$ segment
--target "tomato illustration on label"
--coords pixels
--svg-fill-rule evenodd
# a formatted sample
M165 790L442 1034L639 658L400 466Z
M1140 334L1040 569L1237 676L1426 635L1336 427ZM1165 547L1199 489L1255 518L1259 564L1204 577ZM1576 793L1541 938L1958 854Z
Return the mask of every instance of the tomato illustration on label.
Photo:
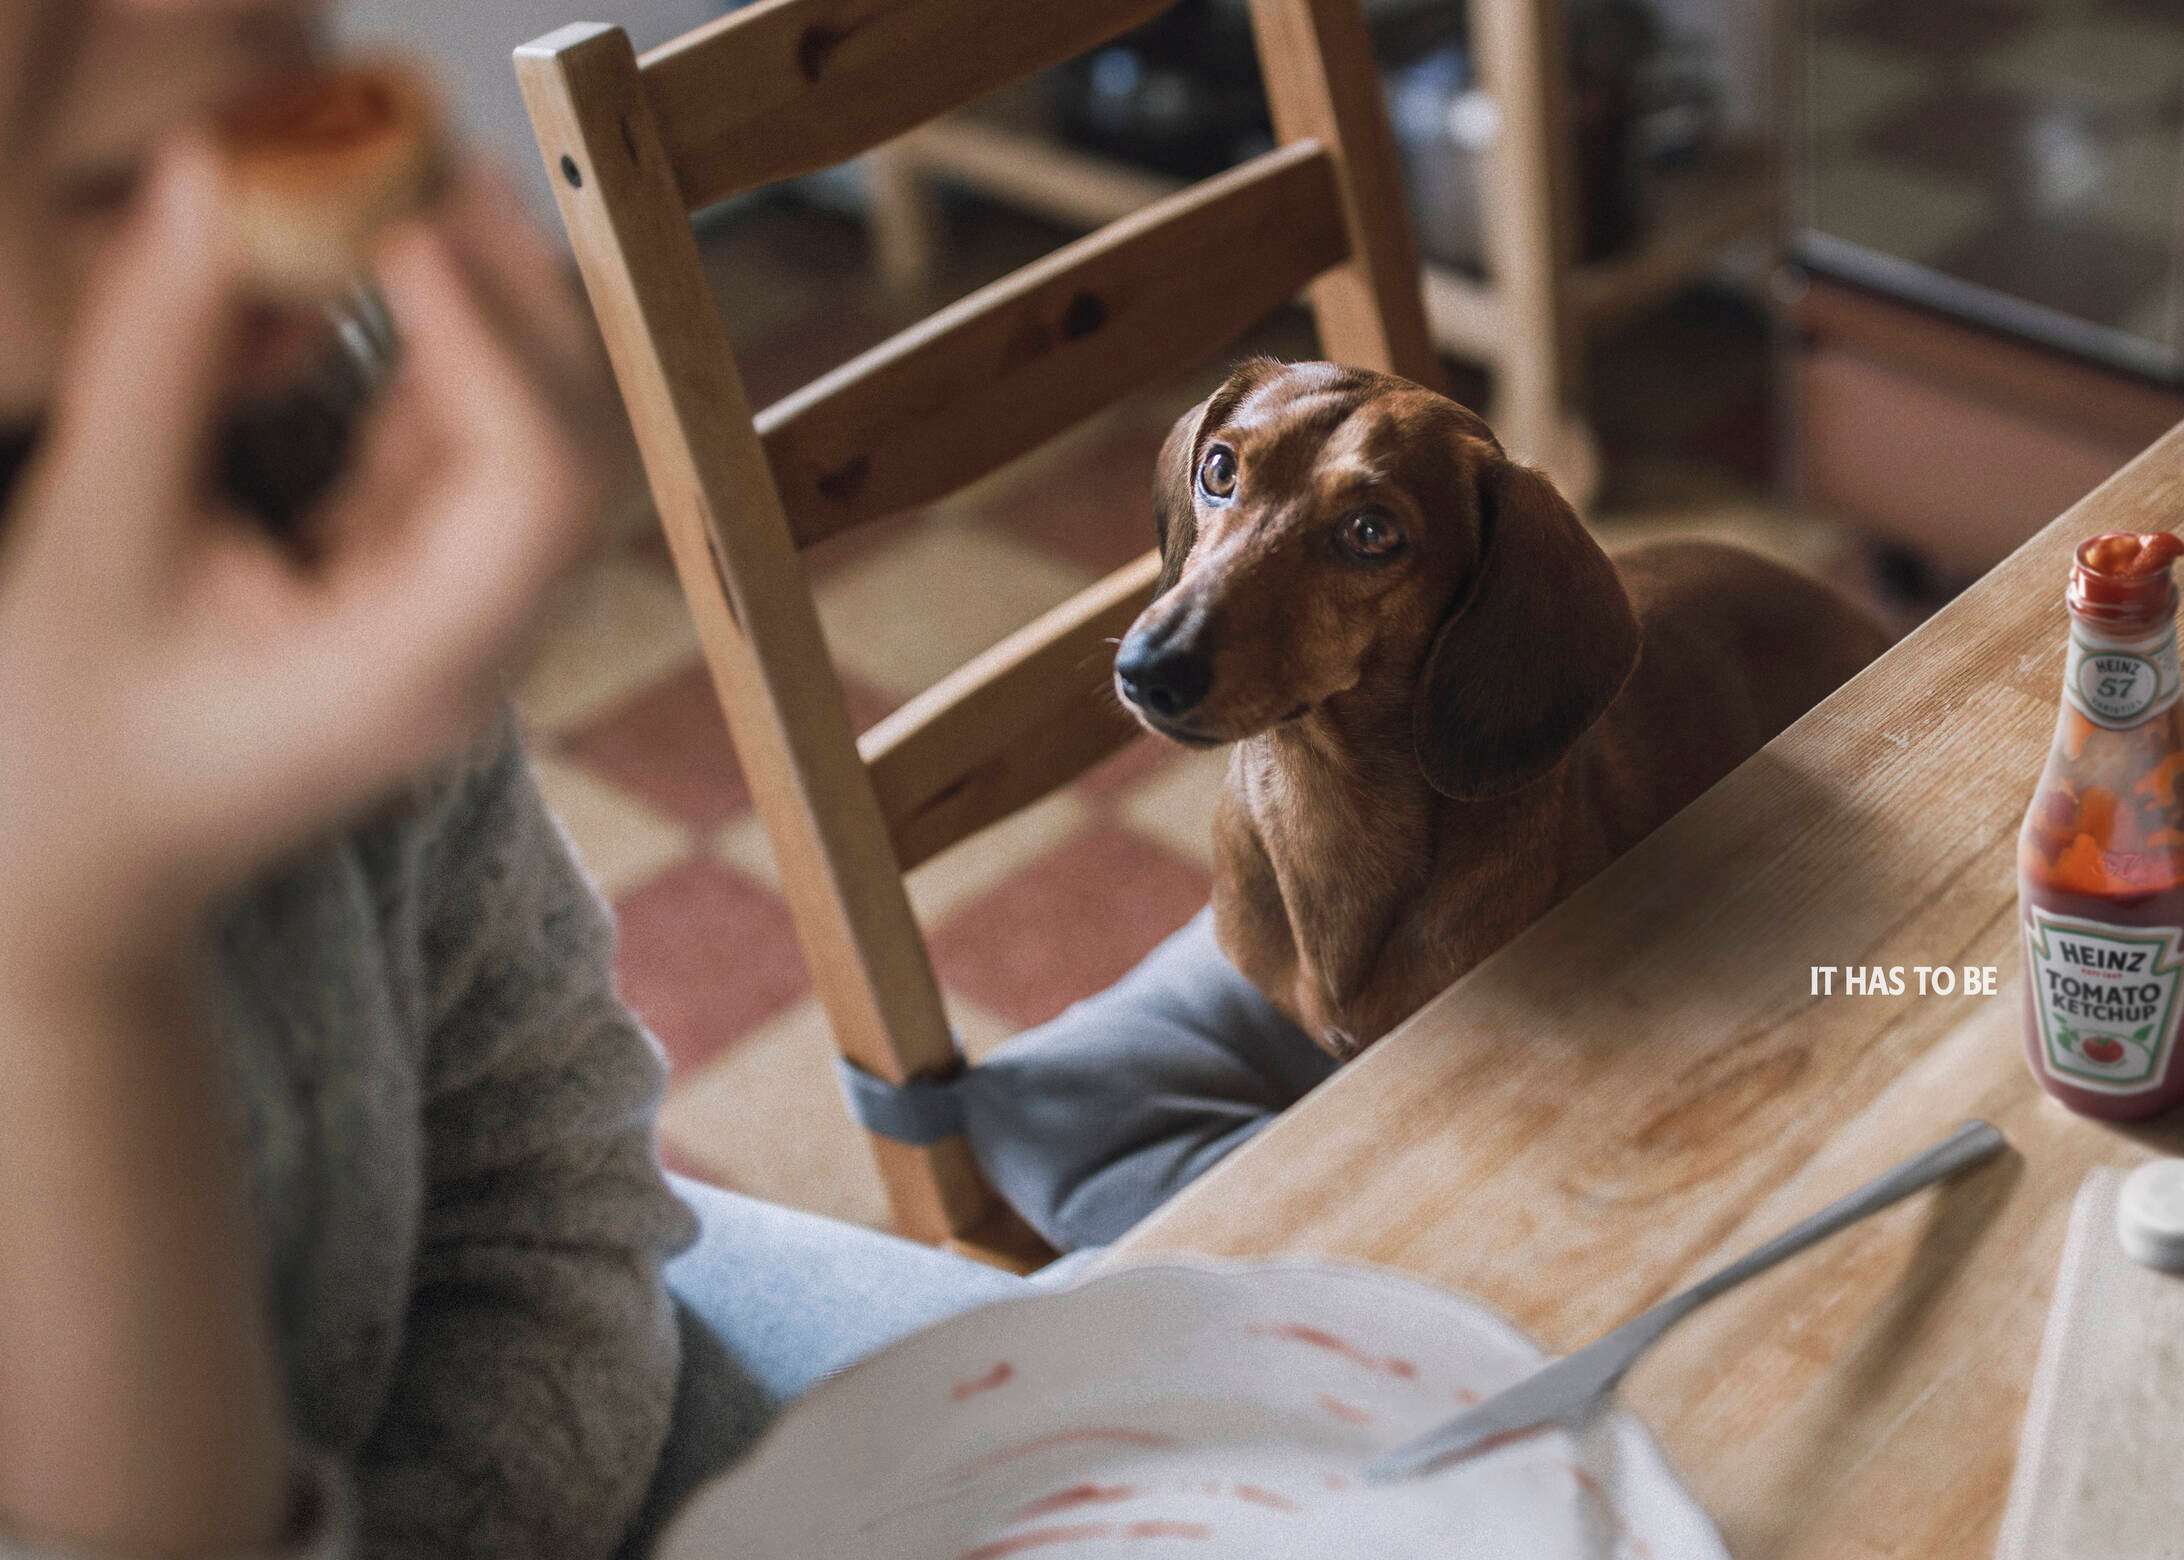
M2080 1039L2079 1049L2088 1060L2103 1066L2111 1066L2121 1061L2126 1053L2122 1039L2109 1035L2097 1034Z

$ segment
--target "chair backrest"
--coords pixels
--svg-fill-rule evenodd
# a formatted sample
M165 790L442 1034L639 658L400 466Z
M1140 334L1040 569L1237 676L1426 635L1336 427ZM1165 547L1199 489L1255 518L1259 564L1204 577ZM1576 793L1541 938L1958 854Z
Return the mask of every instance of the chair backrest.
M665 532L822 1001L844 1057L887 1083L946 1076L962 1067L901 872L1070 780L1136 734L1108 692L1113 641L1148 600L1158 561L1149 553L964 666L857 740L796 554L799 547L961 488L1122 397L1203 361L1300 289L1308 289L1326 356L1438 385L1390 138L1359 0L1250 0L1278 147L1118 222L958 302L754 417L701 262L690 213L741 191L834 164L1149 20L1171 0L763 0L638 58L619 28L577 23L517 51L518 77L636 434ZM873 1138L899 1229L1018 1265L1034 1256L1023 1229L983 1183L960 1136L920 1145Z

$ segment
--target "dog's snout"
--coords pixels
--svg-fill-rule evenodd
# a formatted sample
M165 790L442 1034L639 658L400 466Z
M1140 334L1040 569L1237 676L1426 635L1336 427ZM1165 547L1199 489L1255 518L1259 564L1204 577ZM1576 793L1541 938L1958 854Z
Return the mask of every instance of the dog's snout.
M1125 638L1116 658L1116 672L1126 697L1158 717L1172 719L1185 713L1203 701L1212 683L1212 659L1192 646L1145 634L1133 634Z

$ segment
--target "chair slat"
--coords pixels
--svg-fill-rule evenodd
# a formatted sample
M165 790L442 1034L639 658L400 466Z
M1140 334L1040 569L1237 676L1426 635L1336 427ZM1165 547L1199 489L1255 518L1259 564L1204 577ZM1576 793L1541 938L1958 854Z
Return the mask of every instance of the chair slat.
M1333 165L1318 142L1286 145L1123 219L960 301L775 404L758 418L759 431L796 540L805 546L872 518L936 500L968 484L1125 396L1210 356L1349 253Z
M1160 14L1172 0L768 0L764 0L659 47L641 60L646 89L687 210L693 210L755 187L841 163L937 116L1092 48Z
M1151 597L1160 561L1151 551L1056 608L951 674L866 733L860 745L904 871L1068 782L1143 732L1122 708L1111 686L1114 644Z

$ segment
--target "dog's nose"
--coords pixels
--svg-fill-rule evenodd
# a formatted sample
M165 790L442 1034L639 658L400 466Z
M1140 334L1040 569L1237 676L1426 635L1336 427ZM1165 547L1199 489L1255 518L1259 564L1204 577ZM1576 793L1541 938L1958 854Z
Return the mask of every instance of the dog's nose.
M1175 718L1199 704L1209 691L1213 675L1210 657L1193 649L1153 641L1150 636L1130 636L1119 649L1115 668L1125 697L1160 717Z

